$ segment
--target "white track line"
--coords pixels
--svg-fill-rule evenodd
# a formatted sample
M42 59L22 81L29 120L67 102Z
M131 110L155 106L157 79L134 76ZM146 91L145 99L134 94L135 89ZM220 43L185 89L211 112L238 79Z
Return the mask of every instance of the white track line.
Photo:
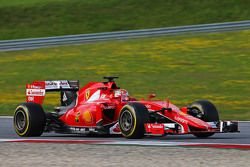
M174 147L178 146L203 147L222 148L231 148L246 149L250 149L250 144L227 143L207 143L187 142L178 142L150 141L139 141L133 140L123 141L105 140L107 141L97 140L75 140L55 139L0 139L0 142L15 142L34 143L52 143L71 144L85 144L104 145L118 145L123 146L121 145L128 146L162 146L169 147L173 146Z
M12 116L0 116L0 119L12 119L14 117Z

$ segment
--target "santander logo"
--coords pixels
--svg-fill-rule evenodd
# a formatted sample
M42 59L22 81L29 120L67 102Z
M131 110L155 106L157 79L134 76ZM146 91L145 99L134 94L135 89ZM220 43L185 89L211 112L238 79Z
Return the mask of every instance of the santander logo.
M161 129L165 127L161 124L149 124L148 128L150 128Z
M29 96L45 96L45 89L26 89L26 95Z

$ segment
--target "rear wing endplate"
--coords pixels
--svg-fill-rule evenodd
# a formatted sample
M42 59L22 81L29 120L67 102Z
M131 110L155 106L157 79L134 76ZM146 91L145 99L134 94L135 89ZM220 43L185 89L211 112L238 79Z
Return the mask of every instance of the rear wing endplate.
M26 101L29 102L34 102L42 105L45 95L46 92L51 91L78 91L79 89L79 81L77 80L52 80L50 81L35 81L30 84L26 84Z

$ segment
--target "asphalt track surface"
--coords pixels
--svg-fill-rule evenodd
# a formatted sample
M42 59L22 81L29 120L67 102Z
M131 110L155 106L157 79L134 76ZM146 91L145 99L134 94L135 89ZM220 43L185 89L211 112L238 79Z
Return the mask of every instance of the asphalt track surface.
M138 139L134 140L134 141L141 142L170 142L193 143L209 143L232 144L245 144L250 145L250 122L241 122L240 121L239 126L240 133L224 133L216 134L213 136L209 138L205 139L199 139L191 135L169 135L162 137L146 137L142 139ZM119 136L112 137L92 136L75 135L69 134L46 133L45 133L40 137L28 137L30 138L19 137L15 132L13 128L12 118L0 118L0 140L11 139L27 139L50 140L61 140L76 141L76 142L81 140L96 141L94 140L103 141L107 141L124 142L129 141L129 142L133 141Z

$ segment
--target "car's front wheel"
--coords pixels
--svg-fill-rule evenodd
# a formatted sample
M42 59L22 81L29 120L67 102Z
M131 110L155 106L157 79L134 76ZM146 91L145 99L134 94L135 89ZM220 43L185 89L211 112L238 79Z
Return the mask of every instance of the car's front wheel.
M15 110L13 122L14 124L14 128L17 134L22 137L35 136L41 136L44 130L46 119L45 114L42 107L38 104L30 102L26 103L23 103L17 106L16 110Z
M219 115L217 110L215 106L210 102L206 100L200 100L193 102L190 106L190 112L192 113L188 113L206 122L218 122L219 120ZM206 132L204 133L194 133L193 135L199 138L206 138L215 134L212 132Z
M143 104L139 103L129 103L122 108L119 117L119 124L122 135L127 138L134 139L139 138L143 138L144 136L145 131L144 124L148 122L149 120L149 114L148 110Z

